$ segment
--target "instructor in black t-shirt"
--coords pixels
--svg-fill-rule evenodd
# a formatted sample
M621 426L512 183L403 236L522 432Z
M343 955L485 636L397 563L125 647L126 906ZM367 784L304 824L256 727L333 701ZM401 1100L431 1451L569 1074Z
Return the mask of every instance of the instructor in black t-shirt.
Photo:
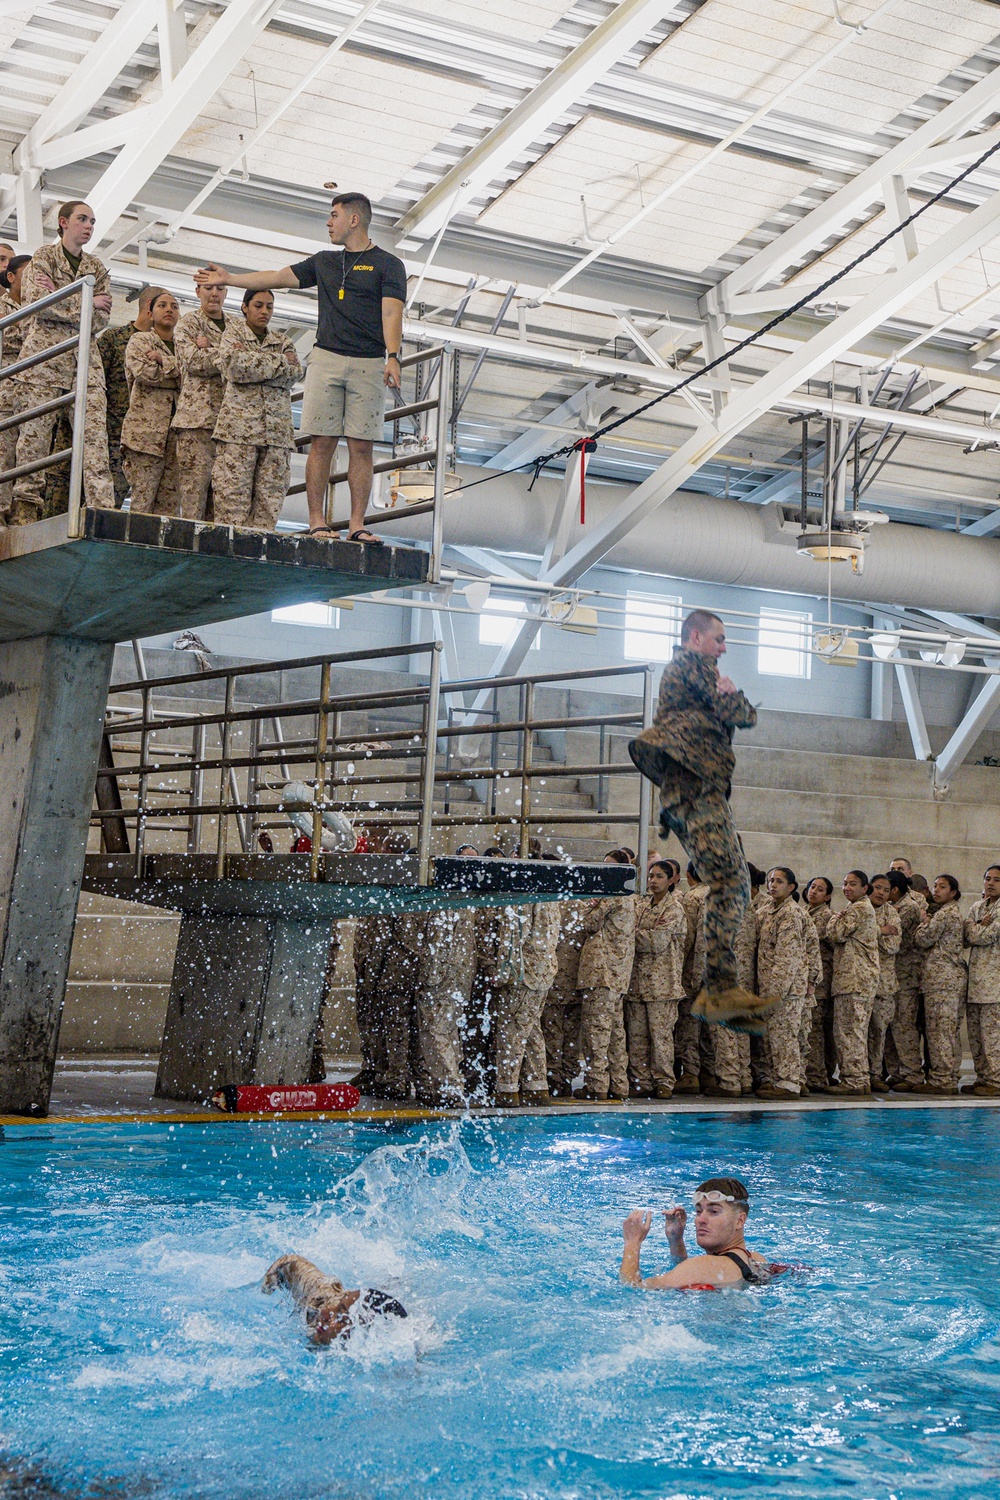
M381 545L380 539L363 526L372 484L374 443L383 435L385 387L399 389L402 322L406 291L404 262L374 245L367 234L373 210L367 197L356 192L335 195L327 225L330 242L343 251L324 251L281 270L234 274L213 263L195 274L195 283L231 285L255 291L279 288L317 288L319 313L316 345L309 357L300 430L311 437L306 473L310 534L337 535L325 522L325 498L331 467L340 437L346 437L351 510L349 540Z

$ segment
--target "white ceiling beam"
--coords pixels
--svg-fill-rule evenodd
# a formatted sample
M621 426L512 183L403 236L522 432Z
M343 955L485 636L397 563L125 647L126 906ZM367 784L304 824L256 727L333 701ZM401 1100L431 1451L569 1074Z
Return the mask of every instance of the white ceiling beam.
M157 31L161 80L165 84L173 82L188 59L188 44L184 5L184 0L156 0L157 20Z
M985 730L1000 704L1000 675L987 679L961 721L935 761L933 777L935 790L942 793L947 790L949 778L962 764L978 739Z
M992 536L1000 533L1000 510L995 510L962 528L962 533L974 536Z
M43 111L17 148L14 159L17 170L34 169L42 165L36 158L37 147L73 130L92 110L156 26L156 9L150 0L126 0L123 5L73 71L69 79Z
M631 495L574 547L561 562L548 571L545 581L562 582L579 577L658 507L730 440L765 412L775 408L846 349L908 303L935 280L996 236L1000 219L1000 193L996 195L934 241L904 268L885 276L885 286L853 306L751 386L734 395L715 424L703 423L655 473L638 486ZM902 412L884 411L891 424L901 426ZM866 420L870 420L876 408L865 408Z
M145 105L90 125L64 136L58 136L37 146L33 153L35 165L42 171L50 171L120 146L134 134L149 128L150 105Z
M911 169L925 151L976 127L984 118L994 112L1000 99L1000 70L999 66L897 145L733 272L714 290L719 308L726 311L736 293L754 290L821 245L855 217L882 200L883 182L894 175L912 176ZM982 150L988 149L990 141L986 137Z
M149 105L148 128L130 138L88 195L100 226L102 239L110 238L114 225L183 134L191 126L280 7L283 0L232 0L171 83L164 83L160 99Z
M656 26L670 10L669 0L622 0L525 98L398 220L397 228L402 235L426 239L436 234L452 215L511 165L528 146L542 134L623 56Z
M1000 143L1000 129L993 129L946 142L922 152L908 164L903 175L910 183L928 174L950 172L953 168L963 166L991 147Z

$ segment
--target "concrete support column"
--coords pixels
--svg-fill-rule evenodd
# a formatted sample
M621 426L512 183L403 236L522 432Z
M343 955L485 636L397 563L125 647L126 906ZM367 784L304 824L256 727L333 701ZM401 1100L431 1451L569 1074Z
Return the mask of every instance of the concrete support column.
M209 916L185 913L181 921L156 1087L158 1098L205 1100L225 1084L298 1084L307 1081L313 1039L324 994L331 935L330 919L288 920L265 916Z
M82 880L97 763L114 648L110 643L54 635L0 644L0 763L4 769L0 810L0 1113L43 1114L47 1112L76 913Z

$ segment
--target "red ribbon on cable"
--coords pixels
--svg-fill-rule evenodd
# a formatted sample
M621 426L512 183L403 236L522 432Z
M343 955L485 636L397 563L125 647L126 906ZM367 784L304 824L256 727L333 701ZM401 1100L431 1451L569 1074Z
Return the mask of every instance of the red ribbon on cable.
M580 452L580 526L585 525L586 483L586 454L595 452L598 445L596 440L592 438L581 438L573 447Z

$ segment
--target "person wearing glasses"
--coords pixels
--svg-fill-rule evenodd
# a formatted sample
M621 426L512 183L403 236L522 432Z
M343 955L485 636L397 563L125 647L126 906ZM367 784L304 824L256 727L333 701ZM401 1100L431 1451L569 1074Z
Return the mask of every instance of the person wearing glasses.
M688 1212L680 1205L664 1212L666 1238L674 1265L669 1271L643 1279L640 1268L640 1251L652 1225L652 1211L639 1209L632 1211L623 1223L624 1248L620 1272L621 1283L646 1290L677 1289L714 1291L743 1284L762 1285L788 1267L771 1261L745 1245L744 1230L749 1211L749 1193L744 1183L733 1177L715 1177L703 1182L694 1193L695 1236L702 1255L689 1258L684 1239Z

